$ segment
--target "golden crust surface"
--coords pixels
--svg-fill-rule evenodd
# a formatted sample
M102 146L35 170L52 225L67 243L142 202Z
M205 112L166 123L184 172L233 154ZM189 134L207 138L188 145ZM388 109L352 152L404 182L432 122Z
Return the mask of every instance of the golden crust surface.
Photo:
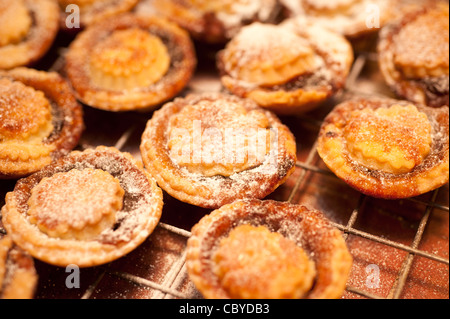
M82 267L90 267L103 264L120 258L133 250L147 239L157 225L161 216L163 204L162 192L151 176L142 169L142 165L129 154L119 152L116 148L99 147L81 152L75 151L27 178L19 180L14 190L6 195L6 205L2 208L3 224L8 233L17 245L34 257L47 263L62 267L72 264ZM83 180L86 184L94 179L96 186L90 186L102 189L109 199L100 198L82 191L83 198L76 198L88 211L82 211L67 204L72 196L78 197L80 190L73 193L52 189L49 185L55 185L55 179L70 179L63 185L58 184L60 188L76 188L72 179L75 175L75 180ZM54 208L47 200L54 198L61 209L70 210L72 217L68 219L67 210L60 216L54 214ZM96 177L91 173L100 171L101 175ZM106 220L113 213L114 221ZM85 201L95 201L89 206ZM99 203L105 203L106 206L99 207ZM67 228L70 232L68 236Z
M32 257L14 244L12 240L8 235L0 239L0 299L33 299L38 280L38 276L34 264Z
M0 179L11 179L23 177L35 172L56 159L65 155L77 146L84 128L82 107L77 102L69 86L58 74L24 68L18 68L8 71L0 71L0 88L2 94L0 103L2 107L0 129Z
M388 86L399 96L413 102L428 105L434 107L449 106L449 9L448 2L438 1L431 1L424 5L406 12L402 18L391 23L384 28L380 34L380 40L378 44L379 61L380 69Z
M296 145L294 137L287 127L283 125L275 115L268 111L261 109L252 101L224 94L215 93L213 94L193 94L166 104L162 109L155 112L153 118L149 121L142 137L141 152L146 169L155 177L159 185L172 196L184 202L207 208L216 208L240 198L262 198L271 193L288 178L295 168L296 156ZM208 130L208 125L220 123L218 114L226 113L239 122L237 126L242 127L239 123L245 122L253 116L266 123L261 129L262 135L260 139L262 146L265 150L260 164L249 166L247 154L251 154L248 147L238 148L239 144L233 144L232 155L224 140L233 135L237 130L227 130L228 125L233 125L231 121L207 131L212 135L204 133ZM198 124L200 130L194 130L192 136L188 129L183 130L181 136L195 142L193 148L189 148L190 143L177 143L188 146L174 154L187 154L186 161L179 161L169 149L169 140L176 141L176 136L172 140L169 134L171 121L186 109L193 106L206 107L208 112L193 112L190 126ZM202 149L202 140L215 135L211 133L216 133L221 139L212 139L204 144ZM188 170L186 166L205 170L210 173L193 172ZM237 104L243 115L233 114L228 111L236 109ZM219 161L208 161L210 153L218 157ZM268 135L273 147L266 148ZM250 148L256 144L250 143ZM200 116L196 122L196 115ZM210 151L204 153L205 148ZM220 159L227 158L225 162Z
M234 291L238 293L231 293L229 287L221 279L216 270L217 254L224 254L220 243L229 240L230 236L234 237L241 227L249 228L254 231L260 227L272 234L264 239L254 237L245 239L245 230L241 235L241 248L235 248L244 250L251 249L252 245L258 246L267 244L277 246L275 238L290 241L287 245L296 244L295 250L300 249L304 251L308 258L313 263L314 285L307 290L305 285L301 298L310 299L329 299L340 298L344 292L352 264L352 259L341 233L331 225L320 212L312 210L300 205L271 201L252 200L240 200L224 206L201 219L192 229L192 234L188 241L187 252L187 270L190 278L205 298L218 299L225 299L246 298L249 287L242 287L234 284ZM294 281L296 277L292 277L289 271L285 272L287 266L284 262L280 267L275 270L265 269L259 273L250 273L254 277L239 278L243 281L250 278L254 279L250 287L257 287L256 290L267 288L271 290L264 292L266 298L274 293L279 297L278 287L274 286L270 287L264 286L265 278L257 278L273 271L272 276L279 276L280 280L288 276ZM262 256L263 250L258 249L254 253L254 260L262 263L250 267L263 267L265 258L271 258ZM227 274L236 277L239 261L235 260ZM305 271L303 279L307 281L311 271ZM229 259L236 252L227 251ZM287 254L292 247L285 250L279 254ZM292 299L301 297L289 294ZM301 263L296 266L300 268L306 266ZM238 278L234 278L233 283L239 282ZM243 274L251 269L241 270ZM291 253L288 258L296 258ZM273 264L283 261L279 260Z
M297 18L288 20L277 26L254 23L241 29L237 34L218 55L217 63L221 76L222 83L227 90L238 96L252 99L261 106L282 115L287 115L307 112L318 106L341 90L344 86L353 61L353 51L348 41L342 36L303 19Z
M23 0L14 2L14 6L23 5L15 9L5 10L0 7L0 26L2 30L0 34L2 38L0 42L0 69L11 69L22 66L28 66L38 61L47 53L54 41L59 29L59 9L57 3L52 0ZM9 15L3 19L2 14ZM9 7L8 0L5 5ZM7 43L2 42L8 39Z
M86 29L76 37L70 46L66 56L65 69L67 76L79 99L87 105L107 111L125 111L136 110L147 111L174 97L185 87L192 76L197 62L193 44L188 34L176 25L166 20L154 17L140 17L133 14L124 14L113 19L104 20ZM137 38L144 36L144 40L153 43L150 47L140 45L141 41L117 36L117 31L123 35L126 30L134 30L131 35ZM107 61L95 58L102 57L102 53L98 52L99 44L109 41L107 53L114 58ZM155 78L148 82L149 75L159 74L159 78ZM143 51L156 48L154 52L146 53ZM137 57L133 56L139 52L144 52ZM99 86L98 78L104 79ZM110 62L118 61L113 66ZM123 61L130 61L128 66ZM117 81L112 83L109 79Z
M401 117L393 117L374 128L366 140L370 143L374 143L384 154L376 156L378 161L385 155L389 156L398 155L395 159L387 158L393 165L397 163L407 163L407 170L398 169L393 171L378 163L373 166L355 156L349 143L357 140L352 138L348 139L345 132L350 129L355 136L370 126L372 122L359 122L357 131L348 127L352 121L352 113L370 109L374 111L381 110L385 111L397 106L411 107L411 102L386 99L372 98L374 99L356 99L345 102L337 106L326 118L320 132L318 148L318 152L325 163L338 177L357 190L367 195L379 198L392 199L408 198L420 195L438 188L448 183L449 175L449 135L448 106L436 109L421 105L415 105L419 113L415 123L422 126L418 128L407 128L409 124ZM377 150L369 147L366 154L367 158ZM426 136L431 127L431 145ZM392 120L393 125L384 126ZM428 118L424 122L423 115ZM385 136L384 141L379 136Z

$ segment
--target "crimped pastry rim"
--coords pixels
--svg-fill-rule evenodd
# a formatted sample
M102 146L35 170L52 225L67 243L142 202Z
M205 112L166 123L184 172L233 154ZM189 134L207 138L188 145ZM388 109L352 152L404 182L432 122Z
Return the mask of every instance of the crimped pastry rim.
M157 181L159 186L164 189L167 193L181 201L200 207L214 209L240 198L251 197L264 198L286 181L295 169L296 157L296 149L295 138L286 126L282 124L276 116L268 111L262 110L269 119L272 126L278 129L279 139L277 170L276 174L252 173L259 168L267 167L270 163L264 164L254 169L235 174L239 178L222 178L221 181L228 186L220 184L220 190L209 187L208 180L212 179L185 173L171 161L166 144L166 131L171 116L177 113L185 106L203 100L214 101L218 99L223 99L239 103L247 108L258 109L257 105L250 100L243 100L234 96L218 93L204 93L202 94L191 94L184 98L178 98L164 106L153 114L152 119L148 121L146 128L142 136L140 149L145 167ZM225 194L221 193L222 198L218 198L221 189L225 192L225 186L229 193ZM252 176L243 176L247 173ZM244 177L246 182L242 183Z
M432 152L423 163L415 168L409 173L396 175L385 173L381 171L372 171L361 165L354 164L346 154L346 144L340 127L344 126L351 112L355 110L361 110L367 107L374 109L391 106L395 104L404 105L411 105L411 102L385 98L378 98L366 99L356 98L340 104L326 117L320 131L317 150L319 155L330 170L351 187L364 194L372 197L386 199L400 199L418 196L443 186L448 183L449 169L449 123L448 118L449 114L448 107L433 108L418 104L414 105L427 115L433 128L433 141Z
M316 266L317 275L314 286L304 299L336 299L341 297L345 289L352 265L352 257L340 232L330 224L321 212L310 209L302 205L297 205L286 202L280 202L269 200L245 199L224 206L203 217L192 229L191 236L188 241L186 263L189 276L204 297L211 299L229 299L227 292L223 289L212 271L210 258L221 236L225 236L230 230L241 224L246 223L256 226L264 225L273 231L279 232L303 246L314 245L312 241L319 238L323 241L315 244L323 244L327 252L322 252L311 249L309 253L312 259L321 261ZM315 236L304 236L303 224L312 228L309 235L315 234ZM287 234L283 234L282 227L286 227L291 226Z
M157 226L161 217L163 205L163 193L154 180L130 154L121 152L114 148L106 147L98 147L83 152L75 151L37 173L19 181L13 191L7 194L5 206L1 210L4 226L10 236L17 245L34 257L49 264L64 267L73 263L81 268L97 266L113 261L127 254L144 242ZM119 178L130 172L140 175L141 179L140 194L148 196L145 210L141 207L133 208L137 216L127 217L119 222L123 230L131 233L128 240L118 237L114 237L114 241L109 239L87 241L67 240L52 238L42 233L36 226L29 223L26 214L27 207L26 202L30 195L31 189L46 177L75 168L77 169L91 166L108 171L100 161L106 157L114 160L116 165L110 167ZM138 218L140 222L132 229L124 230L126 218ZM120 227L112 231L122 231ZM117 165L123 165L118 171ZM129 191L124 187L127 196Z

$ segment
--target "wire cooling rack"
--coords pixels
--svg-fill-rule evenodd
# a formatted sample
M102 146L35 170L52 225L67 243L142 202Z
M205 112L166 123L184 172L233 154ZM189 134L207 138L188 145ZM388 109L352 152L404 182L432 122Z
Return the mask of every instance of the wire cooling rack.
M288 181L268 198L302 204L322 211L343 234L354 260L352 270L343 299L363 298L370 299L449 299L449 231L449 206L448 185L432 192L415 198L393 201L380 200L368 197L351 189L331 173L317 155L316 148L318 132L325 116L339 102L356 95L378 95L392 97L379 74L376 53L360 53L356 58L345 90L327 105L300 117L286 117L281 120L290 127L297 139L299 151L295 172ZM149 239L129 255L107 265L80 270L79 286L69 287L66 282L69 274L65 269L51 266L35 260L39 277L39 284L36 295L38 299L202 299L201 295L190 281L185 268L186 246L192 226L211 211L198 208L179 202L165 194L163 216L160 223ZM100 145L113 146L140 159L139 147L141 136L151 115L136 113L112 114L85 107L86 131L77 149L82 150ZM184 93L222 90L221 85L215 74L214 55L206 51L196 75ZM15 183L11 182L0 182L0 205L6 192L12 190ZM60 60L56 60L50 70L58 69ZM59 49L58 54L64 54L63 49Z

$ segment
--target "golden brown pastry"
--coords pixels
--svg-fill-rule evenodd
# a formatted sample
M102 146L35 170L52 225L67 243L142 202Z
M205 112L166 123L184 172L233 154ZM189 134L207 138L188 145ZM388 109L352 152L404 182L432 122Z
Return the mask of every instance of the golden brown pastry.
M0 236L0 299L33 299L38 280L38 276L34 266L34 261L31 256L15 245L9 236L6 236L2 238Z
M83 152L75 151L27 178L19 180L13 191L7 194L5 205L2 209L4 227L15 243L34 257L47 263L62 267L72 264L82 267L89 267L103 264L117 259L130 252L147 239L159 222L163 205L162 192L151 177L133 157L114 148L100 147Z
M10 71L0 71L0 179L11 179L23 177L37 171L58 158L65 155L77 146L84 127L82 107L77 102L68 85L58 74L24 68L18 68Z
M255 21L266 22L273 22L278 14L279 8L277 1L273 0L169 0L163 1L151 0L153 8L157 13L170 19L184 28L189 31L192 36L198 40L210 43L224 43L233 37L243 26Z
M86 27L101 20L112 18L116 15L131 11L137 4L140 0L58 0L61 13L60 21L62 29L72 29L72 23L75 22L73 14L79 12L79 22L79 28L81 29ZM77 5L77 12L73 11L72 5Z
M149 110L178 94L188 83L196 67L196 56L192 42L186 32L174 24L165 20L154 17L139 17L132 14L125 14L95 24L80 33L70 46L66 56L66 64L65 71L79 99L89 106L109 111Z
M367 195L379 198L396 199L418 196L438 188L449 182L449 114L448 107L432 108L418 104L413 104L407 101L373 98L375 99L355 99L338 105L326 118L320 132L318 148L318 152L325 163L336 175L357 190Z
M280 114L292 114L310 111L334 95L344 86L353 61L353 52L351 46L345 38L338 34L306 21L307 20L289 20L278 26L268 24L254 23L241 29L238 35L232 39L218 55L218 67L220 71L222 83L227 90L238 96L252 99L261 106Z
M343 294L352 264L352 259L341 233L329 223L322 213L302 206L281 202L254 200L240 200L224 206L201 219L192 229L192 236L188 239L186 264L190 278L206 299L331 299L340 298Z
M382 30L378 47L380 69L387 83L397 95L410 101L435 107L449 105L449 7L448 2L435 2L430 2L416 10L408 12L403 18L388 25Z
M206 208L217 208L241 198L262 198L270 194L288 178L295 169L296 157L296 145L294 137L287 127L271 112L261 109L253 101L218 93L210 94L205 93L177 99L155 112L153 118L149 121L142 137L141 152L146 169L155 177L159 185L170 195L186 203Z
M312 21L337 32L352 40L358 39L373 33L377 33L392 17L393 12L398 4L396 0L335 0L331 1L327 0L281 0L290 17L306 17Z
M47 52L53 43L59 29L59 9L55 0L2 0L0 3L0 69L10 69L21 66L27 66L40 60Z

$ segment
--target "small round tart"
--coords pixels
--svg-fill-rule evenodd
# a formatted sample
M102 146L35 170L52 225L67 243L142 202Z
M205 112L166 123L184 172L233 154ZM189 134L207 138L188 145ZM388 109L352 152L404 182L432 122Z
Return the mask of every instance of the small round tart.
M24 68L17 68L9 71L0 71L0 179L14 179L23 177L39 170L53 161L65 155L76 147L84 129L82 108L73 95L69 86L58 74Z
M198 40L209 43L224 43L231 39L243 26L255 21L266 22L274 22L279 12L279 7L276 0L171 0L163 1L151 0L153 8L157 12L170 19L185 29L189 31L192 36Z
M0 299L32 299L35 293L38 280L38 276L34 265L34 261L32 257L13 243L13 242L9 236L6 236L0 239Z
M326 118L320 132L318 148L318 152L325 163L336 175L358 191L373 197L389 199L398 199L418 196L438 188L449 182L449 117L448 107L433 108L405 101L373 98L375 99L355 99L338 105Z
M116 148L100 147L82 152L75 151L27 178L19 180L13 192L7 193L5 205L2 209L4 227L16 244L36 258L50 264L62 267L72 264L82 267L89 267L108 263L129 253L147 239L159 222L161 216L163 204L162 192L150 175L145 172L141 163L137 162L130 154L119 152Z
M351 40L355 40L362 37L379 31L391 18L391 14L396 5L397 0L336 0L332 1L324 0L281 0L281 2L288 12L288 16L293 17L297 16L302 17L306 17L312 21L330 29L334 30Z
M0 3L0 69L10 69L21 66L27 66L41 59L47 52L53 43L59 29L59 8L55 1L51 0L2 0Z
M243 28L227 45L218 55L217 62L221 75L221 82L227 90L238 96L252 99L261 106L280 114L286 115L306 112L311 110L334 95L344 86L353 61L353 52L351 46L345 38L338 34L303 20L287 20L281 25L262 24L257 22Z
M287 179L295 169L296 157L296 142L291 132L274 114L259 107L252 101L218 93L190 95L185 98L179 98L155 112L153 117L148 123L141 142L141 153L146 168L156 179L159 185L170 195L181 201L197 206L214 209L240 198L263 198L271 193Z
M137 4L140 0L58 0L61 12L60 23L62 29L74 29L73 23L78 22L74 20L73 14L79 12L79 29L83 28L102 20L113 17L118 14L130 12ZM74 5L78 7L73 8Z
M92 107L110 111L127 111L136 110L147 111L174 97L185 87L192 76L197 62L194 48L191 40L186 32L174 24L165 20L154 17L139 17L132 14L125 14L95 24L80 33L70 46L67 54L65 71L80 101Z
M380 68L387 83L397 95L410 101L435 107L448 106L449 102L449 7L448 2L431 2L426 6L408 13L400 20L390 24L381 31L378 47Z
M190 278L205 298L212 299L338 299L343 294L352 264L352 259L340 231L333 227L321 212L285 202L265 201L254 199L245 199L226 205L204 217L193 228L187 246L187 269Z

